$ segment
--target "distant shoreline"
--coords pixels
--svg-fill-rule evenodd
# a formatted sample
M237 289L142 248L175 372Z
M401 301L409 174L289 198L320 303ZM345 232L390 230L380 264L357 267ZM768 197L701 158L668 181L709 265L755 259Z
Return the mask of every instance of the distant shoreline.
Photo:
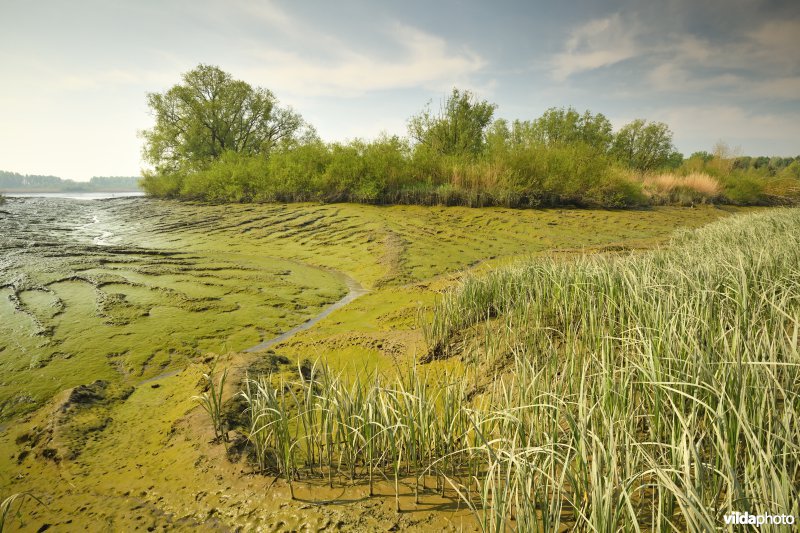
M15 194L38 193L143 193L144 191L140 189L69 189L48 188L20 189L0 188L0 194Z
M146 196L146 193L142 191L65 191L43 192L15 192L3 193L3 199L17 199L21 200L38 198L41 199L59 199L82 200L101 200L117 198L142 198Z

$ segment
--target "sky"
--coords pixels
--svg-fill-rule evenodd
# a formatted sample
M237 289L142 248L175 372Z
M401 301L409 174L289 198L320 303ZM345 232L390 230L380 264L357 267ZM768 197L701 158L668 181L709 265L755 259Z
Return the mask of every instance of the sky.
M435 107L453 87L469 90L498 105L496 118L535 119L550 107L569 107L605 114L616 128L638 117L667 123L674 133L674 145L685 154L710 149L721 140L745 155L800 156L800 1L701 0L547 2L543 1L375 1L137 0L56 1L0 0L0 170L86 180L93 176L138 175L142 168L140 131L154 124L145 100L147 92L164 92L199 63L215 65L250 84L270 89L281 103L300 113L327 142L374 137L382 133L405 135L407 119L432 102Z

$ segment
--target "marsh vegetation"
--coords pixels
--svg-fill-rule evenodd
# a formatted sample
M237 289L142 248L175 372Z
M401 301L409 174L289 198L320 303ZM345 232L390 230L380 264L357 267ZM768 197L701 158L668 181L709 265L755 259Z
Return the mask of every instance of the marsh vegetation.
M282 475L290 487L297 478L320 477L330 483L366 483L372 496L375 479L393 482L398 512L401 481L413 487L416 502L432 491L451 494L474 512L478 526L485 531L555 531L565 527L592 530L713 531L730 512L800 515L800 344L800 220L797 211L785 210L724 220L698 230L678 233L666 249L633 256L584 256L575 260L537 259L466 278L443 294L423 321L429 360L457 357L464 363L458 370L423 371L415 363L394 373L340 374L323 365L308 367L287 382L285 376L246 379L243 392L248 420L241 430L251 444L257 470Z
M151 196L213 202L354 202L372 204L399 204L526 207L565 206L625 207L717 203L743 205L787 205L800 201L800 161L795 158L742 157L722 142L710 152L697 152L686 158L675 149L668 124L638 118L615 130L606 115L570 108L551 108L538 118L495 119L497 105L455 88L437 107L430 104L408 120L408 137L385 135L373 140L354 139L348 142L324 143L297 113L279 105L274 93L237 80L217 67L201 64L166 92L149 94L148 101L155 117L155 125L144 133L144 154L153 168L145 173L141 186Z
M483 513L477 484L468 482L469 472L485 475L481 436L494 440L490 423L478 415L500 409L494 387L511 379L512 359L507 356L467 357L486 323L463 324L441 337L439 354L433 358L420 326L418 309L436 309L438 294L520 259L553 254L566 264L585 253L623 254L664 243L675 228L701 226L731 214L720 209L660 207L645 211L526 210L337 204L209 205L146 199L120 199L90 202L10 198L2 212L2 369L3 431L0 435L2 495L30 492L46 505L25 505L22 516L31 526L76 527L107 523L125 531L141 527L258 527L275 529L339 523L360 529L478 527ZM308 329L270 348L274 353L240 352L305 321L345 294L344 282L333 271L343 272L371 290ZM423 424L425 433L407 435L413 424ZM253 407L237 393L246 390Z

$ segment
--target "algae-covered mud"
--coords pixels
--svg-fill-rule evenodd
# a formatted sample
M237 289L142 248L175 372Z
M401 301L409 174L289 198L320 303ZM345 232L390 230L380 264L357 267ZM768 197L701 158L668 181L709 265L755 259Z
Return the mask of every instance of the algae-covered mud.
M329 272L269 256L252 247L238 250L202 249L189 239L179 243L151 242L149 238L156 230L147 217L139 216L136 200L115 211L107 201L84 202L64 199L9 199L0 222L0 249L2 253L0 279L0 350L4 380L0 388L0 416L6 419L35 408L57 392L97 378L128 387L167 370L185 365L187 360L207 352L245 349L273 336L310 317L346 292L344 284Z
M640 211L526 210L298 204L210 206L135 198L85 202L48 198L9 198L0 212L0 418L0 497L26 491L42 501L27 500L15 525L34 532L45 525L61 531L76 528L119 530L175 528L292 530L297 529L475 528L475 523L454 493L430 494L417 504L410 485L401 485L400 514L395 511L394 487L387 480L376 483L377 498L368 498L360 481L331 487L311 479L296 486L293 501L284 482L258 473L241 442L217 443L207 417L194 400L212 364L232 370L224 396L232 399L245 374L290 372L305 360L320 360L344 373L375 369L388 374L421 357L425 349L417 320L421 310L466 270L486 268L520 256L590 252L618 253L658 245L678 227L696 227L730 214L716 208L668 208ZM261 352L249 350L320 315L348 294L361 296ZM430 366L459 364L452 360Z

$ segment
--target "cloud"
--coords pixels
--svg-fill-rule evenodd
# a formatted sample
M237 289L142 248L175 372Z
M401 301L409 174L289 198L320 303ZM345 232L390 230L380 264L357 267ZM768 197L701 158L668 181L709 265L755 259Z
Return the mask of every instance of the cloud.
M571 75L615 64L637 55L637 45L638 23L630 18L624 18L619 14L615 14L608 17L593 20L572 31L564 47L564 51L554 56L550 61L551 73L554 79L558 81L563 81Z
M487 63L480 55L464 47L454 47L441 37L393 20L377 21L366 30L374 35L375 46L358 45L345 28L318 27L309 23L308 19L300 19L271 2L262 4L242 3L238 5L243 13L269 25L273 32L281 34L281 40L273 39L267 44L260 40L250 41L250 54L254 65L242 66L247 79L260 80L269 87L303 96L357 96L372 91L421 87L439 90L458 84L469 84L470 78L486 67ZM337 36L336 31L341 31L345 37Z
M725 91L743 98L766 98L774 100L800 100L800 70L798 66L797 54L793 52L785 29L791 25L800 36L800 24L792 23L781 24L776 27L774 23L766 23L757 30L731 43L713 43L701 40L689 35L680 36L674 43L663 47L661 52L653 56L654 65L647 76L651 89L664 92L701 93L710 94L714 92ZM773 34L769 33L774 29L778 30Z
M662 54L672 56L671 61L687 65L734 70L756 73L776 75L800 69L800 56L796 53L800 43L800 21L773 21L765 21L755 29L743 33L723 42L714 42L709 39L702 39L690 34L680 34L672 36L672 41L663 48Z
M702 37L686 31L664 30L652 21L644 23L629 15L615 15L590 21L573 30L564 45L563 51L553 56L549 62L553 78L560 82L576 74L609 66L634 58L647 90L669 93L678 93L702 95L722 92L744 98L765 98L781 100L796 100L800 99L800 33L800 19L764 20L754 27L727 34L724 39L712 34ZM631 85L635 87L639 80L628 78Z
M800 99L800 76L785 77L752 82L752 93L756 96L767 98L789 100L796 100Z
M747 33L745 46L749 48L748 53L745 57L756 59L763 64L796 70L800 67L800 55L798 51L800 47L800 20L772 20L764 23L756 29Z
M395 23L383 32L398 51L388 58L373 50L361 49L343 45L336 48L333 58L320 59L318 54L304 54L294 51L265 48L253 52L259 61L259 66L249 68L248 78L269 80L269 87L307 96L312 95L356 96L371 91L419 87L440 89L464 82L486 66L486 61L477 54L465 49L453 51L444 39L403 24Z

